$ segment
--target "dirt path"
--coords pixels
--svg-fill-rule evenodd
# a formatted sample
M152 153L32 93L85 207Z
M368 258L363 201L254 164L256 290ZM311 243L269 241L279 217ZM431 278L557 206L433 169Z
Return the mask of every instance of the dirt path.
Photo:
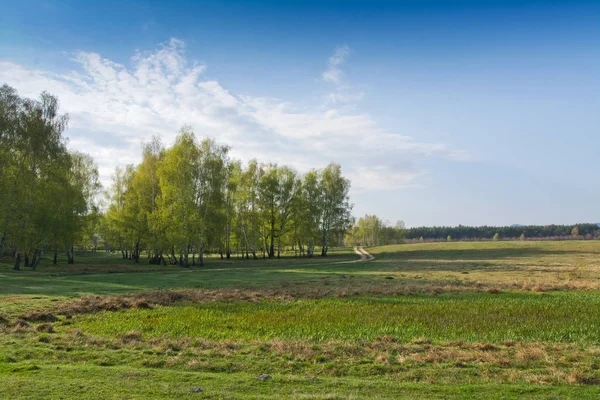
M361 247L354 247L354 252L361 257L360 258L360 259L348 261L337 262L336 264L354 263L371 261L375 259L375 257L370 254L365 250Z
M367 251L360 247L359 249L355 248L355 253L359 254L360 251L361 257L361 261L371 261L375 259L375 257L367 252ZM363 259L364 256L367 259Z

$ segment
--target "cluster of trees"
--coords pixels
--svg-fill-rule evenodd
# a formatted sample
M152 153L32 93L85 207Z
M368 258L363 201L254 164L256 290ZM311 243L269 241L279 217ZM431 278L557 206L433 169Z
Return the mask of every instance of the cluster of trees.
M352 223L349 197L350 181L342 175L340 165L332 163L322 170L313 170L301 175L290 167L251 161L246 165L229 157L229 148L209 139L198 141L190 128L182 128L172 147L166 148L157 137L143 147L142 162L116 169L111 187L105 192L107 201L102 209L98 204L101 192L97 166L89 155L68 150L64 134L69 116L58 114L58 99L44 91L38 100L21 99L13 88L5 85L0 88L0 254L14 257L16 270L23 265L36 268L45 251L53 250L55 263L59 251L65 251L69 263L74 263L74 248L78 246L94 250L102 243L105 249L120 251L124 258L138 261L144 251L152 263L188 265L202 264L205 251L218 252L229 259L234 251L246 258L279 257L282 250L290 246L299 255L312 257L318 247L322 256L326 256L330 247L342 243L344 234Z
M203 265L203 256L206 251L216 252L229 259L233 251L245 258L279 257L283 248L289 246L300 255L312 257L318 245L322 256L326 256L330 246L340 243L351 222L351 206L348 195L350 181L344 177L338 164L331 164L321 170L313 170L301 176L291 167L272 164L261 164L254 160L244 166L240 161L229 159L229 148L209 139L198 141L190 128L182 128L171 148L165 148L157 137L144 146L141 164L116 170L109 193L109 204L102 224L101 235L109 248L120 251L124 257L138 261L142 250L146 251L151 263L187 265Z
M576 225L553 225L539 226L535 225L521 226L520 225L500 227L486 226L473 227L460 225L455 227L433 226L435 227L419 227L411 228L406 231L406 239L441 240L450 238L456 240L494 239L535 238L552 238L573 236L594 237L600 235L600 227L596 224L578 224Z
M98 178L98 170L91 157L83 153L68 151L63 133L68 123L68 115L59 115L57 98L45 92L36 100L21 98L13 88L6 85L0 87L0 255L8 254L15 258L15 269L20 269L22 263L35 269L47 249L53 250L55 263L59 249L66 251L69 262L73 262L73 246L92 234L99 217L94 201L101 188Z
M405 235L405 227L403 221L397 221L396 225L391 225L388 221L385 222L376 216L367 214L363 217L359 218L357 222L346 232L345 240L345 244L349 246L372 246L403 243Z

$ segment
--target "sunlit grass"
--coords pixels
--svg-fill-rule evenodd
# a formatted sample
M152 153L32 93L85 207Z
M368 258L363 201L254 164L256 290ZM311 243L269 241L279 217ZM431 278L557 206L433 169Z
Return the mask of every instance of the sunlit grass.
M255 340L259 339L330 340L371 340L383 336L389 336L399 341L409 341L418 338L425 338L436 341L448 341L452 340L497 342L506 340L572 342L600 342L600 295L594 294L516 294L484 295L463 294L456 295L401 297L303 300L294 302L228 303L221 302L121 312L107 312L82 318L76 325L91 333L112 336L135 330L149 337L201 337L215 340L232 339Z
M242 261L211 256L205 268L159 267L120 259L119 255L87 254L80 257L82 267L42 265L38 272L12 272L9 264L0 265L0 356L0 398L36 398L42 393L50 398L125 398L381 398L598 398L600 391L600 249L599 241L573 242L432 243L390 246L369 249L378 259L368 263L339 263L357 257L344 248L327 258ZM51 310L54 320L16 324L26 313L39 309ZM151 300L179 293L187 294L164 303ZM263 383L255 377L266 372L273 378ZM93 308L97 304L117 305L113 308ZM102 295L81 300L72 300L83 295ZM138 300L152 309L135 308ZM96 312L100 309L122 309L118 311ZM202 395L191 391L202 386Z

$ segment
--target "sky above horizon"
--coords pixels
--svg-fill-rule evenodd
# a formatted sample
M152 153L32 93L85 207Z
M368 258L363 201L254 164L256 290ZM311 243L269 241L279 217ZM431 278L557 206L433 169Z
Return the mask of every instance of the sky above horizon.
M142 143L159 134L169 146L182 126L190 125L198 137L211 137L232 147L232 157L291 165L301 172L337 161L352 182L353 215L375 214L388 221L404 220L407 226L436 225L495 225L600 222L600 2L596 1L246 1L242 2L208 1L18 1L0 0L0 83L15 87L22 96L37 97L43 89L59 97L62 111L70 114L69 147L91 154L97 161L103 183L109 185L114 167L139 162Z

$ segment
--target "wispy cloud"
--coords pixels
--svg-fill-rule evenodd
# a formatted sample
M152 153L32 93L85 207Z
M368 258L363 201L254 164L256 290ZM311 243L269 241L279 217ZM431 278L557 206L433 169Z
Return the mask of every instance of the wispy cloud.
M59 96L62 109L71 115L71 125L68 134L71 147L91 154L99 163L102 182L108 183L114 167L139 161L140 144L155 134L161 135L167 144L172 143L179 127L185 124L191 125L199 136L214 136L218 141L233 146L232 155L243 160L253 158L292 165L302 171L323 166L330 161L338 161L353 180L353 188L388 189L419 186L419 179L427 172L418 166L421 157L434 157L459 160L469 158L468 154L437 144L420 143L405 135L401 135L381 129L368 114L334 107L336 102L357 100L363 95L341 90L334 101L303 109L292 103L263 96L238 96L216 81L205 78L206 65L189 61L183 41L172 39L152 51L136 52L128 66L114 62L95 53L77 52L71 59L80 67L78 71L62 74L28 68L8 61L0 61L0 83L5 82L17 88L23 96L36 97L43 89ZM339 69L350 53L348 46L341 46L329 59L329 68L322 78L338 85L343 75Z
M331 57L329 57L327 70L322 74L322 78L327 82L337 85L341 84L343 76L344 75L340 67L344 63L345 63L350 53L350 49L346 44L337 48L334 53Z
M338 104L351 103L357 102L364 97L364 92L356 91L344 78L344 73L340 66L346 63L351 52L351 50L348 45L344 45L337 47L332 56L329 57L327 69L322 74L322 79L326 82L333 85L333 89L328 92L324 97L324 101L326 105L331 106Z

